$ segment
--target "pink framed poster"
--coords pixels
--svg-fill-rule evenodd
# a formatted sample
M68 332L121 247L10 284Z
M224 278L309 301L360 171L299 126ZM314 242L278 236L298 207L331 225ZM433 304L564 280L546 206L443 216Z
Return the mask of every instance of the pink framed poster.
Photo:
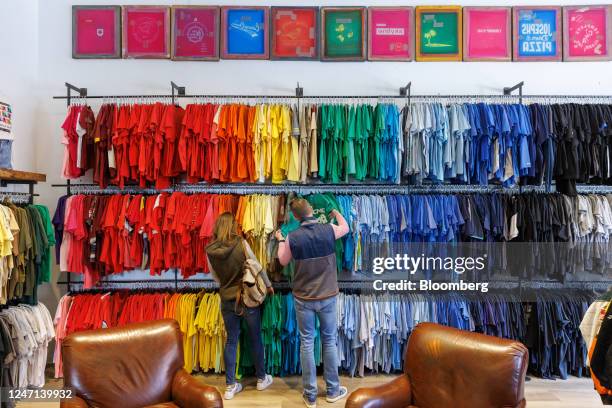
M123 58L149 58L166 59L170 58L170 8L163 6L123 6Z
M195 60L214 61L219 60L219 34L220 8L216 6L172 6L172 60Z
M372 61L410 61L414 59L414 46L415 42L414 29L414 7L368 7L368 59Z
M463 42L464 40L463 57L464 61L510 61L512 56L511 43L511 7L463 7L464 29Z
M583 61L610 60L612 56L612 6L604 5L597 6L574 6L564 7L563 12L563 40L564 44L563 51L563 57L564 61Z
M72 9L73 24L72 29L72 57L76 59L97 58L106 59L117 58L121 57L121 6L73 6Z

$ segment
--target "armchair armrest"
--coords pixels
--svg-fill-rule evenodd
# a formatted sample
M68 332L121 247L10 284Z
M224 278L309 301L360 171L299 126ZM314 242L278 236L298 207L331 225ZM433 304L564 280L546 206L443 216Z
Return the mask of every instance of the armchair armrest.
M60 401L60 408L88 408L88 405L85 400L79 397L75 396L69 399L64 399Z
M412 400L410 383L407 375L402 375L388 383L381 386L373 387L366 387L360 388L351 393L346 404L346 408L405 408L411 405Z
M221 395L215 387L209 386L195 379L183 369L179 369L175 375L172 384L172 395L174 402L182 408L222 408L223 406Z

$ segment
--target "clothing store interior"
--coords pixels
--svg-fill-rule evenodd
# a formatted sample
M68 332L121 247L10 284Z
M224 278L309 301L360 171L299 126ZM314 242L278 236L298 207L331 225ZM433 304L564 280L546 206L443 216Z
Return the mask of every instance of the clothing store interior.
M612 58L612 5L610 1L466 0L452 2L385 0L254 1L100 0L1 0L0 9L0 407L35 408L247 407L452 408L593 408L612 404Z

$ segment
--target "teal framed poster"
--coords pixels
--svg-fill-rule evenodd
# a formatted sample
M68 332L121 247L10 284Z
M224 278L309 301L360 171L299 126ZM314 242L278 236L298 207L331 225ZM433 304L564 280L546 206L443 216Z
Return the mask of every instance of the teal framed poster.
M322 60L329 61L364 61L366 58L366 44L365 40L366 28L366 7L323 7L321 10L321 40Z
M462 61L462 9L458 6L420 6L416 8L416 57L417 61Z

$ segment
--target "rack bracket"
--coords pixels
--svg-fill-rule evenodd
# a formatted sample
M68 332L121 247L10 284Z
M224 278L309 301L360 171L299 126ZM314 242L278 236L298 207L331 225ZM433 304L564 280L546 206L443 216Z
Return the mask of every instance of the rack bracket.
M411 93L411 81L404 87L400 87L399 90L399 95L401 96L410 97Z

